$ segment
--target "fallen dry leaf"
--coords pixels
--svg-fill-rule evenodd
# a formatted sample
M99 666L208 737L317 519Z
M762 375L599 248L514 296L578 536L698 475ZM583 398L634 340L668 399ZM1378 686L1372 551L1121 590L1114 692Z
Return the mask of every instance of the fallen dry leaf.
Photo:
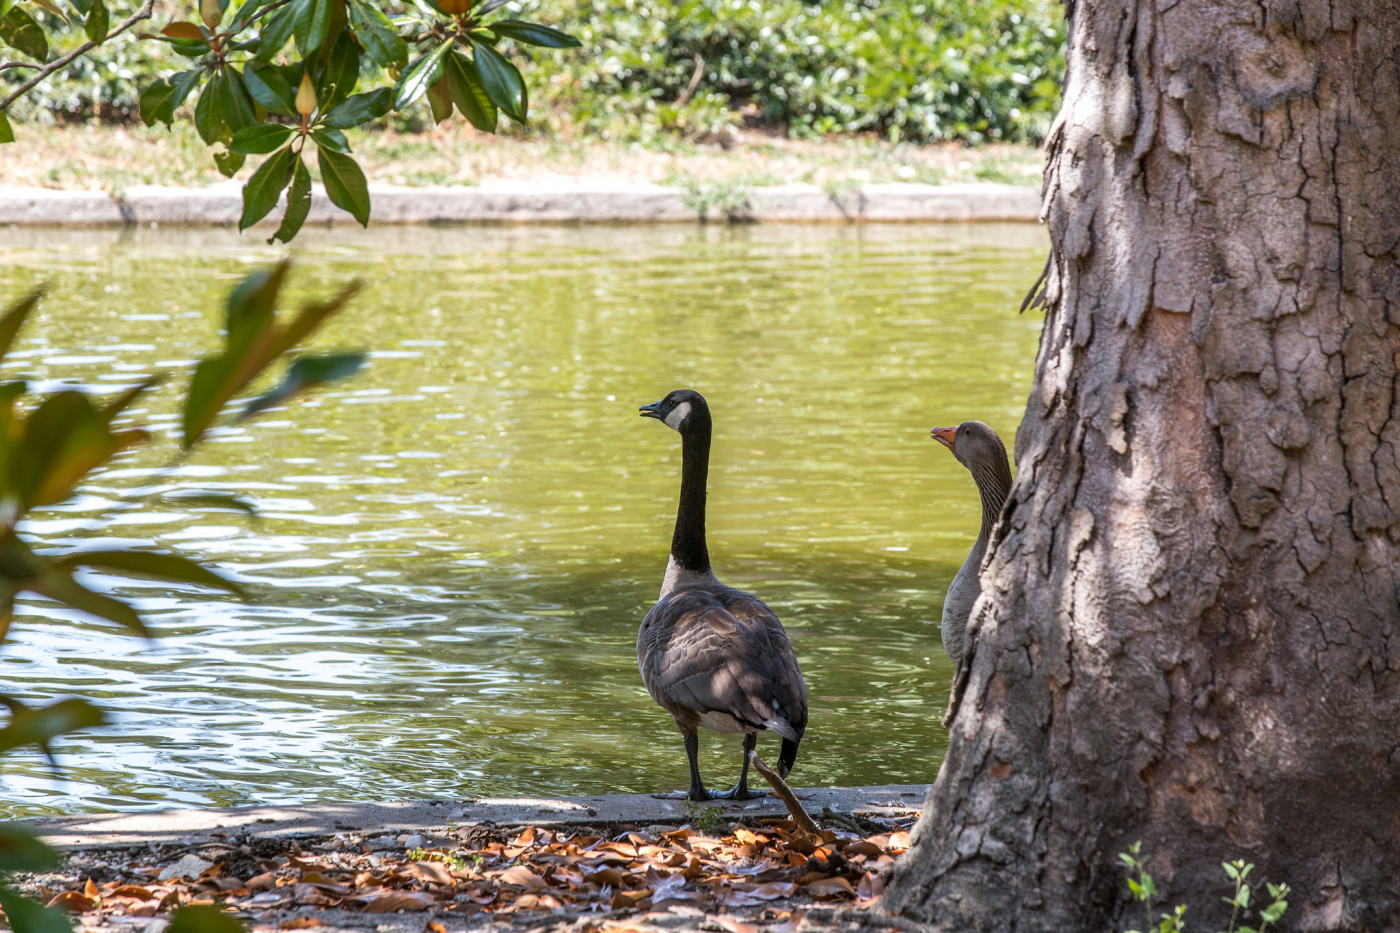
M803 886L803 892L815 898L825 898L845 896L854 897L856 892L845 878L839 876L835 876L812 881Z
M881 897L884 891L884 882L878 874L871 872L865 872L856 888L856 896L861 907L868 907Z
M495 877L503 884L532 888L542 888L547 886L545 880L539 875L522 865L518 865L507 869Z
M60 908L71 913L81 913L92 910L97 904L97 900L79 891L66 891L58 894L48 901L46 906Z
M408 872L422 882L436 884L448 887L454 886L455 882L449 870L443 863L434 861L415 861L408 866Z
M402 911L421 911L431 908L435 903L435 899L427 894L411 892L385 894L370 900L364 907L364 913L386 913Z
M766 929L757 924L743 921L728 915L721 914L707 916L706 920L732 933L758 933Z

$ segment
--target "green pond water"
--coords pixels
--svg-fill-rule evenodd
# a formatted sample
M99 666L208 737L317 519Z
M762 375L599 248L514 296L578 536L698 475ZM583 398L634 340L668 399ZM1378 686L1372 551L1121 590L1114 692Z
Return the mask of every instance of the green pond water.
M798 786L931 781L946 747L940 718L952 670L937 636L943 592L974 539L980 514L971 477L927 435L929 426L981 418L1011 438L1025 405L1040 317L1016 310L1044 260L1044 232L1030 225L825 227L437 228L305 231L297 242L291 306L360 276L367 287L316 344L373 351L361 376L218 436L191 460L172 469L174 403L195 357L215 347L223 297L239 278L282 252L225 230L0 231L0 301L47 281L52 289L0 375L109 393L153 372L172 376L135 416L163 439L90 482L76 501L38 515L29 532L41 543L92 547L145 543L200 557L248 584L251 599L92 574L88 583L136 599L160 635L150 644L38 598L25 598L0 660L0 689L30 702L77 694L109 709L113 724L60 742L58 775L38 755L0 760L0 813L12 815L179 806L671 790L686 785L685 756L671 720L645 695L635 663L635 630L662 582L679 484L680 438L636 411L677 386L706 394L716 420L707 527L719 578L761 595L783 618L810 687L810 724L793 777ZM111 511L132 490L234 490L256 501L262 517L189 504ZM738 740L702 732L702 772L711 785L729 786L739 767Z

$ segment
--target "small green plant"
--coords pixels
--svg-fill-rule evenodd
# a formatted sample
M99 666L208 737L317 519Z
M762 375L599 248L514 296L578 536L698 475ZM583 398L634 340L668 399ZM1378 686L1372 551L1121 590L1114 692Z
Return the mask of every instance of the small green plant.
M1233 895L1221 898L1232 910L1228 929L1219 933L1264 933L1270 925L1277 924L1287 909L1287 897L1291 890L1287 884L1266 884L1271 903L1259 910L1260 923L1259 927L1237 926L1242 914L1250 909L1253 892L1246 879L1255 866L1242 860L1221 863L1225 873L1234 883ZM1153 878L1145 867L1151 856L1141 855L1141 841L1129 845L1129 851L1118 855L1129 871L1128 885L1134 900L1145 904L1148 922L1146 933L1184 933L1185 904L1176 906L1171 914L1160 914L1160 919L1155 925L1152 921L1152 900L1158 893ZM1141 931L1131 930L1126 933L1141 933Z
M721 215L730 222L741 221L748 218L750 209L751 186L741 180L722 180L710 183L694 183L686 185L683 201L686 207L695 212L702 222L707 221L712 213Z
M1152 856L1141 856L1141 841L1130 844L1128 853L1120 853L1119 857L1129 870L1128 885L1135 901L1144 903L1148 922L1147 933L1183 933L1185 905L1178 905L1171 914L1161 914L1159 923L1154 924L1152 920L1152 899L1158 893L1152 876L1147 871L1145 866ZM1140 933L1140 931L1132 930L1127 933Z
M684 806L685 818L703 832L719 828L725 822L723 812L718 807L703 805L694 801L687 800Z
M1252 891L1246 880L1255 865L1239 860L1221 863L1226 875L1235 882L1235 890L1232 896L1221 898L1233 908L1227 933L1264 933L1268 926L1280 920L1287 908L1287 897L1291 889L1285 884L1265 884L1270 897L1270 903L1259 911L1261 923L1258 928L1245 926L1235 927L1241 911L1247 911L1250 907Z

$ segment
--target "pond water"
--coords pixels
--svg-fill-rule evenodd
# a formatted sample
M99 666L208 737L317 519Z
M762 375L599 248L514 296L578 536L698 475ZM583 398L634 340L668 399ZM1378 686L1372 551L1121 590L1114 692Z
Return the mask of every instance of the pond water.
M672 790L686 785L685 756L671 720L645 695L635 663L635 631L662 581L679 483L680 439L636 410L676 387L696 387L709 398L715 421L709 516L710 551L721 580L760 594L783 618L810 687L810 724L793 777L798 786L931 781L946 747L940 719L952 670L937 636L943 592L974 539L980 511L970 476L926 434L930 426L979 417L1011 439L1027 398L1040 315L1016 313L1046 254L1044 231L1029 225L817 227L744 227L310 229L297 239L290 307L360 276L367 286L316 345L373 350L368 369L357 378L219 435L187 462L171 468L173 411L194 358L216 346L223 296L241 276L282 253L228 230L0 231L0 300L7 303L41 280L52 288L0 375L51 388L63 381L107 393L154 372L172 376L134 418L161 431L161 441L94 479L75 502L38 514L32 536L48 544L151 544L203 559L248 584L251 599L92 574L88 581L137 600L159 635L152 643L27 597L0 657L0 689L32 702L70 695L92 697L111 713L112 725L61 741L57 775L38 755L0 761L0 813L11 815L178 806ZM140 511L112 508L131 490L235 490L255 500L262 516L159 501ZM725 787L737 776L738 741L702 732L702 774ZM776 757L776 740L763 738L759 753Z

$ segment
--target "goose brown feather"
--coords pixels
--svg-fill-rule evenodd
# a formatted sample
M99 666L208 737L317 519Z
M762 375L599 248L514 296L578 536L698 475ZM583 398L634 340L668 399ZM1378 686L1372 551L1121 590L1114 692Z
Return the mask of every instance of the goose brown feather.
M782 624L768 606L750 594L716 583L712 585L687 587L676 590L656 604L645 616L638 641L638 661L648 693L683 726L692 730L701 725L722 732L755 732L767 728L792 741L799 740L806 723L806 690L798 665Z

